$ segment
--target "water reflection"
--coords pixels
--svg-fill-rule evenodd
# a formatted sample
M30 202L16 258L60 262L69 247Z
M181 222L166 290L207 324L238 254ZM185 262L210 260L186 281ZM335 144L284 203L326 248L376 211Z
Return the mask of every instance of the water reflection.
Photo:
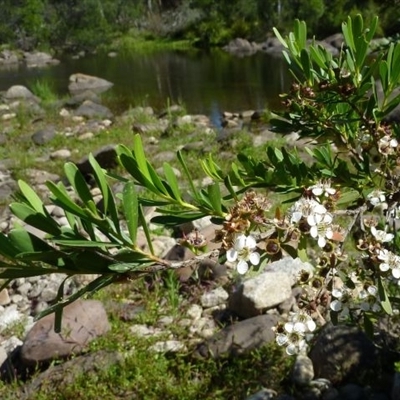
M202 113L214 115L225 110L236 111L268 107L272 109L280 108L279 94L287 90L288 84L288 75L283 58L259 53L250 57L238 58L221 51L204 52L194 51L185 52L179 51L164 51L150 54L133 53L120 55L114 58L98 55L76 60L66 58L58 65L40 69L29 69L21 66L15 70L0 70L0 90L5 90L13 84L22 84L30 87L36 79L48 79L60 95L67 94L68 79L71 74L79 72L98 76L110 80L115 84L111 94L114 99L114 106L121 109L139 105L150 105L156 108L164 108L168 103L183 102L190 113Z

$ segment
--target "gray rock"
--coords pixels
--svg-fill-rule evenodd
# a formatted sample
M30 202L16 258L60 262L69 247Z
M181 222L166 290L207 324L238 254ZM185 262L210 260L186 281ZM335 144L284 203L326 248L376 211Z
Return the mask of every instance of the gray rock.
M102 147L92 153L94 157L101 167L105 169L110 169L114 168L118 165L117 160L116 146L111 144ZM92 173L93 171L87 156L86 156L79 160L76 164L79 170L85 175Z
M101 78L84 74L78 73L70 76L69 81L70 82L68 88L71 94L74 95L82 92L88 90L90 90L95 93L101 93L109 89L113 86L113 83Z
M56 134L56 130L54 126L48 126L44 128L37 131L33 134L31 138L34 143L38 145L42 145L47 143L52 140L55 136Z
M75 112L75 116L80 116L88 118L112 118L113 116L112 112L106 107L100 104L94 102L90 100L85 100L78 108Z
M11 301L9 295L7 288L4 288L4 289L0 291L0 306L2 306L10 304Z
M65 104L69 106L76 106L87 100L89 100L95 103L100 103L100 99L99 95L95 93L91 90L86 90L84 91L76 94L70 98L66 100Z
M337 384L343 381L351 381L356 383L361 379L365 379L366 374L376 374L377 357L376 350L373 344L361 330L354 326L339 325L334 326L329 322L321 331L317 337L309 354L310 359L313 361L315 376L319 378L326 378L334 384Z
M28 366L40 363L47 363L55 359L69 356L72 354L79 354L86 346L91 341L99 336L103 335L110 330L110 325L105 311L103 306L99 301L91 300L78 300L64 308L62 318L62 329L60 333L54 332L54 314L49 315L38 321L28 333L21 350L21 361Z
M206 292L202 295L200 300L201 304L204 308L208 308L217 306L224 303L228 299L229 295L222 287L218 287L208 292Z
M17 55L15 52L5 49L0 52L0 65L5 65L18 64L19 60Z
M53 159L69 159L71 156L71 151L67 149L60 149L50 153L50 158Z
M38 100L37 98L29 89L22 85L14 85L9 88L6 93L5 96L6 99L13 99L11 100L18 99L33 99Z
M52 366L38 375L31 381L21 388L20 397L16 397L22 400L27 400L31 399L33 395L39 391L51 390L51 394L54 394L54 388L73 384L76 379L83 374L97 373L118 364L122 363L124 358L120 353L115 351L111 352L109 351L101 350L97 352L86 354L81 356L75 357L71 360L59 365Z
M302 271L306 271L311 275L313 274L314 268L310 263L301 261L299 258L294 259L289 256L281 259L272 263L267 265L264 270L266 272L283 272L287 274L290 278L291 286L298 284L298 279Z
M261 47L261 46L253 42L249 42L247 39L237 38L229 42L228 45L223 48L223 49L231 54L238 56L252 55L253 54L257 52Z
M292 375L292 380L296 385L301 386L307 386L312 380L314 376L314 371L312 362L310 358L306 356L302 355L297 355L293 368Z
M253 349L259 348L266 344L275 341L275 334L272 328L278 323L278 316L268 315L261 315L256 317L247 319L233 324L223 329L198 347L197 352L199 356L205 357L209 356L217 358L223 355L236 355L245 353Z
M246 400L271 400L275 399L277 394L274 390L268 389L263 389L258 392L246 398Z
M229 301L229 309L241 317L247 318L259 315L264 311L272 308L287 300L292 296L291 285L291 281L289 275L284 272L264 272L257 276L244 280L237 289L231 295Z

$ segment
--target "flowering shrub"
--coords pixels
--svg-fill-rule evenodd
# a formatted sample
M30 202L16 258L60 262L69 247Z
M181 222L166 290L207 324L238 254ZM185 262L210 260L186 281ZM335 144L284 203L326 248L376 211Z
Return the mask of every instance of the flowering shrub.
M296 21L294 32L285 38L275 32L285 48L285 56L294 79L290 92L282 96L286 110L272 122L273 129L283 132L294 132L310 141L307 151L312 161L307 164L296 151L267 147L264 159L259 161L239 153L230 171L224 172L211 157L201 161L204 171L213 181L207 187L199 188L190 175L190 170L181 152L176 155L188 185L180 185L170 165L164 164L164 179L159 176L145 155L140 136L135 135L132 150L120 144L117 149L119 163L130 178L110 175L101 168L92 155L89 159L95 181L102 194L103 206L101 210L96 206L84 178L74 164L68 162L64 169L73 193L62 184L47 183L52 202L64 209L69 225L61 227L48 213L43 203L32 188L20 180L18 199L9 206L13 213L26 223L45 233L44 239L17 225L6 235L0 233L0 278L7 279L59 272L71 275L85 273L101 275L69 298L64 298L62 284L56 303L39 316L55 311L58 330L63 307L86 293L98 290L112 283L161 270L181 267L183 263L174 263L158 258L152 249L150 233L144 217L143 206L154 205L160 214L151 221L167 227L208 216L221 228L215 232L215 241L220 243L219 259L235 264L238 275L259 269L285 255L311 262L315 267L314 273L300 273L299 280L304 292L298 303L299 310L276 328L276 340L290 355L305 349L310 335L330 319L335 323L344 321L362 325L370 334L375 320L384 314L395 315L399 296L400 268L399 239L395 228L399 218L400 182L400 164L399 127L389 115L400 102L400 96L395 90L400 84L400 43L392 44L386 52L367 57L369 45L375 33L377 18L367 29L359 15L342 23L345 44L338 57L333 57L324 47L308 41L305 23ZM180 242L198 253L206 250L204 239L194 232ZM150 251L141 250L136 241L139 225L144 229ZM112 178L124 183L121 195L114 195L110 185ZM147 189L138 194L137 186Z

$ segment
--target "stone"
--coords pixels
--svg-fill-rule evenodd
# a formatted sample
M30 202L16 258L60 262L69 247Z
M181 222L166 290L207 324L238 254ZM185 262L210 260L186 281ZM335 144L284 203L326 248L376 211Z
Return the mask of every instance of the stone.
M287 274L290 278L291 286L298 284L298 279L302 271L307 271L305 272L309 273L311 277L314 271L314 267L310 263L301 261L299 258L294 259L289 256L283 258L279 260L266 265L264 272L283 272Z
M166 341L162 341L154 343L153 345L149 347L149 350L152 351L159 353L174 353L187 350L186 346L181 342L177 340L168 340Z
M261 315L256 317L251 318L238 322L226 327L198 346L196 353L201 357L206 357L210 356L216 358L223 356L233 356L243 354L249 351L260 347L275 340L275 334L272 328L278 323L278 317L274 315Z
M54 329L54 314L48 315L38 321L28 333L21 348L21 361L27 366L33 366L39 363L48 363L55 359L67 357L73 354L79 354L84 350L89 342L98 337L107 333L110 329L110 325L104 308L101 302L94 300L78 300L64 308L62 316L61 333L56 333Z
M272 400L276 399L277 393L276 391L269 389L263 389L258 392L246 398L246 400Z
M55 159L69 159L71 156L71 151L67 149L60 149L55 151L50 154L50 158Z
M56 130L54 126L48 126L35 132L31 137L32 140L35 144L39 145L43 145L51 141L56 135Z
M93 156L102 168L106 169L110 169L115 168L118 164L117 159L116 146L111 144L102 147L97 150L93 152ZM93 172L92 168L90 164L88 156L86 156L79 160L76 164L81 173L87 175Z
M9 295L7 288L4 288L4 289L0 291L0 306L4 306L10 304L11 301Z
M225 303L229 296L229 295L222 287L218 287L208 292L206 292L201 296L200 300L201 304L204 308L208 308L217 306L221 304Z
M0 311L0 333L10 326L22 320L23 316L17 309L17 306L14 304L10 306L5 308L1 313Z
M112 112L106 107L100 104L98 104L90 100L85 100L78 108L75 112L75 116L80 116L88 118L112 118L113 116Z
M98 94L103 92L109 89L113 86L113 83L101 78L80 73L77 73L70 76L69 80L69 84L68 88L71 94L73 95L77 94L86 90L90 90Z
M257 276L249 278L243 281L235 291L231 295L229 299L229 309L234 312L240 317L247 318L262 314L266 310L270 309L291 298L292 294L291 285L291 281L289 275L284 272L264 272Z
M314 377L314 373L313 364L310 358L304 355L298 355L295 361L292 372L292 380L296 385L301 386L307 386L311 382Z
M316 378L326 378L335 385L339 384L343 381L357 383L359 379L365 379L367 373L372 374L371 377L376 373L377 357L376 350L372 342L367 338L366 334L355 326L339 325L335 326L329 323L320 331L310 351L309 356L313 363Z
M29 89L22 85L13 85L6 91L5 96L6 99L34 99L39 100L34 95Z
M15 397L21 400L27 400L32 399L35 393L42 392L48 390L54 395L54 388L62 387L73 384L76 379L80 376L91 373L95 374L109 368L114 365L123 364L124 357L118 351L111 351L101 350L96 352L78 356L62 364L50 366L47 370L39 374L21 388L20 396Z

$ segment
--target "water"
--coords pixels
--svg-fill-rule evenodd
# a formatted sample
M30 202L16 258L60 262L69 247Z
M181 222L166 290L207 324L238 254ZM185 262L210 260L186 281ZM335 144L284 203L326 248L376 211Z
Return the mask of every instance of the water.
M59 65L36 69L28 69L21 66L15 69L0 69L0 90L7 90L11 85L20 84L30 87L37 80L47 80L60 96L68 93L68 79L71 74L79 72L104 78L114 83L114 87L107 93L108 101L116 111L123 111L131 106L148 105L160 110L169 104L183 103L189 113L212 115L226 111L238 112L243 110L268 108L274 110L281 108L279 94L286 91L289 85L289 78L283 58L260 53L249 57L238 58L222 51L203 52L197 51L160 51L147 54L138 53L122 54L112 58L102 55L92 55L76 60L69 58L62 59Z

